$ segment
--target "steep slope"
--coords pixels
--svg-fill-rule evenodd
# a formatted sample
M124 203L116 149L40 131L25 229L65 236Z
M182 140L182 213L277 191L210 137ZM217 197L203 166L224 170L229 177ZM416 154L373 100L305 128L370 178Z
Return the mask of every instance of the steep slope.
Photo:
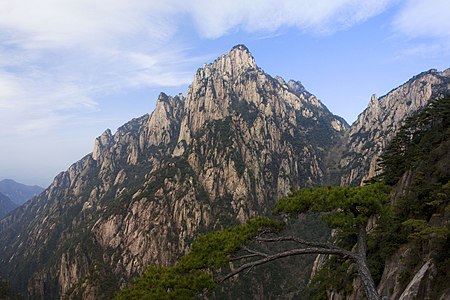
M9 197L15 204L19 206L21 205L34 196L39 194L45 189L41 187L36 185L31 186L19 183L11 179L5 179L0 181L0 192Z
M133 120L118 129L114 136L109 129L96 139L93 153L89 154L56 177L50 187L0 222L0 275L11 280L13 286L35 298L54 299L58 298L109 299L117 288L127 283L150 263L165 265L171 264L187 250L192 239L201 232L244 221L252 216L269 212L278 196L285 195L290 187L310 186L326 183L329 164L327 150L337 145L348 127L342 119L333 116L319 100L305 90L301 83L272 77L260 70L246 46L238 45L227 54L198 70L185 98L181 95L171 97L161 93L153 113Z
M440 95L447 94L450 90L450 69L440 72L433 69L422 73L412 78L408 82L393 90L383 97L378 98L373 95L368 106L359 116L357 120L352 124L344 144L345 145L339 165L341 172L341 185L359 185L365 180L375 175L377 171L377 161L379 156L383 150L407 117L426 106L431 99Z
M0 191L0 219L2 218L8 213L17 207L17 206L13 201L12 203L11 199L2 193Z
M395 252L386 259L385 267L378 288L381 294L386 295L391 299L448 299L450 295L450 255L449 251L450 239L450 94L444 98L432 102L419 114L414 116L407 121L383 155L383 162L389 165L382 174L383 178L393 185L395 192L392 199L398 222L402 222L400 233L409 236L405 243L397 246ZM412 138L408 140L401 138L404 132L412 133Z
M448 250L450 245L450 93L445 97L432 100L423 110L407 119L382 156L384 169L378 178L393 186L391 197L392 211L388 219L378 221L376 226L372 228L368 236L368 257L373 277L378 285L378 292L383 299L450 299L450 254ZM364 292L360 282L349 267L343 268L331 264L324 269L319 283L328 281L328 285L322 285L321 291L328 289L330 298L355 300L363 298ZM343 278L338 286L333 278Z

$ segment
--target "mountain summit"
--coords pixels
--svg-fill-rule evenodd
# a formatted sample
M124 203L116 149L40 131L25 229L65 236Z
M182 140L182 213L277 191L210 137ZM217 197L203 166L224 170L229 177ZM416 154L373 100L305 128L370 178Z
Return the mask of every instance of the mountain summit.
M229 53L223 55L211 64L205 66L202 70L208 70L215 71L231 78L234 78L243 73L253 69L257 69L256 63L253 57L248 48L244 45L237 45L232 48Z

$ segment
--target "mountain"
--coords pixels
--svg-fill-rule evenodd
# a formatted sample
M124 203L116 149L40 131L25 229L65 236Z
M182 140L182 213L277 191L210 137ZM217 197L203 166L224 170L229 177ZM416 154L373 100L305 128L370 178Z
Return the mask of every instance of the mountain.
M401 126L406 118L425 107L429 103L430 99L436 98L449 93L450 89L450 68L440 72L434 69L431 69L412 78L404 84L386 94L386 95L379 98L373 95L367 108L360 114L355 122L351 125L350 129L346 135L342 157L339 164L339 169L341 173L341 185L359 185L365 180L377 174L377 161L380 154Z
M26 201L42 192L45 189L36 185L31 186L19 183L11 179L5 179L0 181L0 192L9 197L15 204L19 206L26 202Z
M225 55L199 69L186 95L169 96L161 93L152 114L136 118L119 128L115 134L108 130L95 140L94 150L64 172L60 173L46 190L0 222L1 276L9 279L14 287L36 298L56 299L60 298L109 299L119 286L123 286L152 263L166 265L174 263L178 257L187 251L193 238L200 233L245 221L254 216L270 212L276 199L287 194L290 187L301 187L327 184L333 179L327 174L336 158L328 152L340 145L348 126L342 119L331 114L323 104L297 81L285 81L279 77L272 77L259 68L249 50L244 45L238 45Z
M0 191L0 219L2 218L9 212L16 208L18 206L13 202L11 200L11 199L2 193Z
M373 98L369 106L350 128L342 118L334 115L299 82L270 76L257 66L253 57L245 46L237 45L226 54L198 69L185 96L160 94L153 112L130 121L119 128L114 134L108 129L95 140L93 151L58 175L48 188L0 221L0 276L9 280L13 288L29 295L33 299L110 299L117 289L128 284L150 264L170 265L186 252L194 238L201 233L246 221L253 216L270 213L276 200L286 195L291 187L296 188L340 183L357 184L374 173L374 161L407 116L422 108L433 95L448 92L449 70L442 72L432 71L421 74L379 99ZM290 280L290 285L298 285L297 281ZM309 273L306 266L301 272Z

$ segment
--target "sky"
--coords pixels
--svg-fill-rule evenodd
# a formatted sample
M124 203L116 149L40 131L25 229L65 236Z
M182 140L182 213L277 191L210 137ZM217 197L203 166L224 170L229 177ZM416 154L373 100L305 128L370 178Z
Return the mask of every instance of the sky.
M185 93L198 68L230 50L235 44L245 44L253 54L258 65L270 75L301 81L308 91L314 94L335 114L344 117L350 125L367 105L372 94L382 96L420 72L433 68L443 70L450 67L450 3L446 0L187 0L0 0L0 178L11 178L23 183L47 186L57 174L92 151L95 138L108 128L114 131L128 120L152 112L159 92L170 94Z

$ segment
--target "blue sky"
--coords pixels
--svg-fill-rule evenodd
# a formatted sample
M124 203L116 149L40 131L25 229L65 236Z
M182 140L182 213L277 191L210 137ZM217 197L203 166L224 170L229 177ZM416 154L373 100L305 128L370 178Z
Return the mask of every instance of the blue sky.
M11 178L25 183L47 185L53 177L92 150L95 138L108 128L113 131L128 120L152 112L158 93L163 91L169 94L184 93L198 68L230 50L232 46L243 43L250 49L260 67L273 76L299 80L333 112L351 123L366 106L372 94L383 95L418 73L433 68L440 70L450 67L450 5L447 0L258 0L230 0L226 1L206 0L167 1L137 0L5 0L0 3L0 178Z

